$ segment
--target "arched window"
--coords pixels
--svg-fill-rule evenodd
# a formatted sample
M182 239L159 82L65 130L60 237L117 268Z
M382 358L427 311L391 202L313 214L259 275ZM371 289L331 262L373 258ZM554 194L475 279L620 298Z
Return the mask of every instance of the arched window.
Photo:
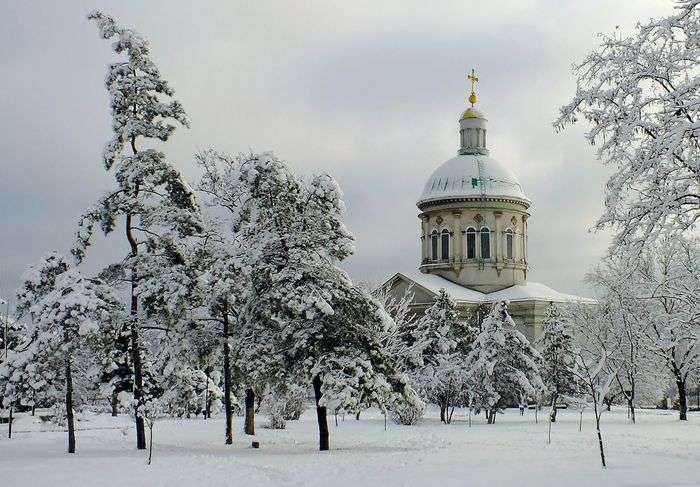
M431 260L436 261L438 260L438 248L439 244L438 240L438 234L437 230L433 230L431 234Z
M448 229L444 229L441 233L441 256L442 260L449 260L449 239L450 237Z
M506 257L509 261L513 259L513 251L514 235L513 230L507 229L505 233L505 237Z
M490 230L486 227L482 227L480 232L481 250L481 259L490 259Z
M466 231L466 255L467 259L472 259L476 258L476 230L470 227Z

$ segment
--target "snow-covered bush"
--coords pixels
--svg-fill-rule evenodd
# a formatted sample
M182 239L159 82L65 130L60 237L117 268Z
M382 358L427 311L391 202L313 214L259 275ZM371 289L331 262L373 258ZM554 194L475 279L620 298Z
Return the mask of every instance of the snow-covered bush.
M391 418L396 424L407 425L416 425L421 419L425 412L425 404L417 402L411 403L403 402L399 402L390 406L389 410Z

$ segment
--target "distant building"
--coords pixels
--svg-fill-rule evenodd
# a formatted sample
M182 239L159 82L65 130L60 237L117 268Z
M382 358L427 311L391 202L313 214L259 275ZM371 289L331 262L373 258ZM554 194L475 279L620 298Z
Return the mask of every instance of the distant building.
M477 101L473 86L478 81L473 71L469 78L472 82L471 105L460 117L460 146L457 156L441 164L430 176L417 203L421 225L421 261L417 271L398 272L382 285L393 295L402 295L411 285L414 296L412 308L419 313L431 305L440 289L444 288L457 303L460 310L465 314L476 309L479 305L502 301L509 301L509 312L519 328L530 340L539 336L545 311L550 302L564 303L574 301L595 302L589 299L560 293L542 284L528 281L528 210L531 203L513 172L490 156L487 146L487 119L483 113L473 107Z

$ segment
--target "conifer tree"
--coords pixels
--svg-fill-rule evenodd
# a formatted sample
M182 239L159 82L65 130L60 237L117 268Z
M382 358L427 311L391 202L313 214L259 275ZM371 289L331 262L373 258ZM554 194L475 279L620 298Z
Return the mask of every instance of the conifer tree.
M575 358L571 336L566 326L566 323L555 303L551 303L548 308L543 323L543 333L540 339L540 345L542 360L541 374L546 390L550 395L550 400L552 407L550 418L551 423L556 421L556 404L559 397L571 395L575 392L576 379L573 373L573 369Z
M467 402L467 371L464 366L466 357L469 352L473 336L472 331L465 320L460 319L454 302L443 288L441 289L434 303L416 325L416 334L425 345L423 352L423 365L415 376L427 399L439 404L441 421L450 423L455 407Z
M199 210L191 189L162 152L141 145L148 140L166 142L175 129L174 122L187 126L184 110L179 102L171 99L173 91L150 58L149 44L140 34L120 26L108 15L95 11L87 16L96 22L101 37L105 39L115 38L112 48L122 59L109 65L105 84L110 97L113 136L103 152L104 166L115 176L115 188L100 199L94 208L82 217L73 253L79 261L83 259L97 226L107 235L123 224L129 251L125 259L115 266L128 284L129 342L133 375L133 394L138 449L146 449L144 420L138 409L144 405L145 393L141 329L143 320L156 314L174 315L180 312L195 283L182 242L183 238L201 231Z
M481 332L477 335L466 361L469 372L471 401L472 405L486 411L488 423L493 424L498 410L509 403L515 403L522 394L535 395L543 389L544 385L540 376L539 367L541 356L530 344L526 337L516 329L513 321L507 311L506 302L499 302L494 304L490 313L483 322Z
M29 269L17 297L17 309L20 316L28 315L31 319L25 344L15 358L14 368L34 370L38 367L62 371L50 377L60 379L65 393L65 407L68 432L68 453L75 453L75 429L73 411L75 402L74 393L74 360L78 351L86 346L87 339L98 332L100 322L108 317L118 302L101 282L83 277L77 268L72 268L62 256L52 252L36 266ZM57 385L43 382L47 385Z
M305 181L295 176L287 166L269 152L231 158L221 156L226 170L206 177L216 184L215 201L229 212L233 238L240 243L238 254L245 279L245 297L235 338L241 372L250 391L269 383L271 389L290 384L312 383L316 398L320 449L329 449L329 437L326 408L354 411L371 403L385 408L391 401L414 398L405 376L398 371L393 360L382 347L382 333L390 319L375 299L354 285L337 264L353 252L352 237L340 218L344 208L339 187L330 176L324 175ZM252 405L251 394L246 394L246 403Z

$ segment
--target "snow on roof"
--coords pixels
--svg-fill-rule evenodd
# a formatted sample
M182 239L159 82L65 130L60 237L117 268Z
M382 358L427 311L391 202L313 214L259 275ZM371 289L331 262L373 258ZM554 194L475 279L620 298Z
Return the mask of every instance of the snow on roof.
M416 270L407 272L399 272L388 281L392 281L395 276L402 276L410 281L436 295L443 287L453 300L474 303L479 303L483 301L484 294L480 292L473 290L452 282L440 276L432 274L425 274Z
M561 293L543 284L534 282L525 282L524 284L512 286L502 290L490 293L485 295L485 300L489 302L504 301L526 301L533 300L559 302L572 302L595 303L595 300L583 297Z
M429 178L419 199L418 205L425 203L444 199L482 196L514 198L529 203L516 176L506 167L493 158L484 155L470 154L457 156L445 162L435 170Z
M455 283L435 274L425 274L418 271L410 271L406 272L400 272L391 278L387 283L399 275L434 294L438 293L440 289L444 289L456 301L472 303L476 304L503 301L515 302L524 301L569 302L595 303L595 300L583 297L561 293L543 284L534 282L528 282L491 293L482 293Z

